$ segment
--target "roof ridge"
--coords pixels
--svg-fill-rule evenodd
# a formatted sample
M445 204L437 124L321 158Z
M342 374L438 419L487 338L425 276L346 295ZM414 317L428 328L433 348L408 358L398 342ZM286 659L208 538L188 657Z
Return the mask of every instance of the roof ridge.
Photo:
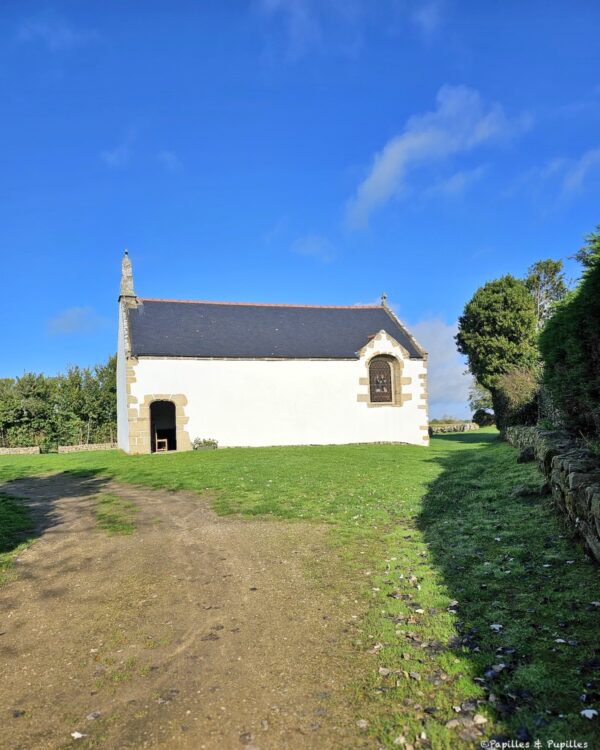
M185 300L158 298L137 297L140 302L163 302L187 304L221 305L230 306L274 307L293 308L328 309L382 309L382 305L378 304L370 305L316 305L302 304L280 303L265 303L243 302L220 301L198 300Z
M392 309L387 305L382 305L389 318L399 326L416 348L421 355L427 357L428 355L424 348L412 334L404 323Z

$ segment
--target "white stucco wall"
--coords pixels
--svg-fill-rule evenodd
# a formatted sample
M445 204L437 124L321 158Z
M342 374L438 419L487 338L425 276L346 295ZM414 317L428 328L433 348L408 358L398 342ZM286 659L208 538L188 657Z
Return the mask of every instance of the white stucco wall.
M427 411L420 407L427 403L422 400L423 382L418 376L426 371L423 360L410 360L395 342L386 338L370 348L358 360L217 360L140 358L135 365L135 382L131 385L132 393L141 404L148 394L184 394L188 401L185 412L189 419L186 429L192 441L195 437L216 439L220 446L255 446L373 442L403 442L425 445L423 426L427 424ZM358 383L367 376L366 364L375 352L388 353L403 359L402 376L412 381L402 389L413 396L400 406L371 406L356 399L359 393L368 394L368 385ZM121 443L122 435L119 431L119 446L126 447Z
M119 448L127 451L129 447L129 425L127 417L127 399L126 380L125 357L124 316L123 306L120 303L119 308L118 336L116 377L117 383L117 440Z

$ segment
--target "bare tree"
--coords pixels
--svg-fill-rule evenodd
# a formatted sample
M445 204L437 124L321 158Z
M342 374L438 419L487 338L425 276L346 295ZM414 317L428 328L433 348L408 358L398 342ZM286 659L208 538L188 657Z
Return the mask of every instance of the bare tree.
M558 260L547 259L534 263L528 270L528 275L525 280L525 284L533 297L535 304L538 331L542 328L551 314L553 306L566 295L568 289L564 277L562 261Z

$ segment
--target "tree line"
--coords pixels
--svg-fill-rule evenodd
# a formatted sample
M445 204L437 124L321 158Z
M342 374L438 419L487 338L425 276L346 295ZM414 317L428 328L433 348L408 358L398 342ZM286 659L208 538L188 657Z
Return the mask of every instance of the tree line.
M110 357L107 362L91 368L70 367L66 373L53 376L26 372L22 377L0 379L0 445L4 447L39 446L45 451L54 450L57 445L67 445L104 442L113 442L116 438L116 355Z
M465 307L456 338L458 350L465 355L474 381L470 401L475 410L474 419L482 425L494 419L500 431L513 424L534 424L540 421L566 428L585 436L600 438L600 225L585 240L584 246L573 256L583 267L582 277L574 289L568 290L561 260L542 260L532 265L522 280L509 274L487 283L477 290ZM26 372L22 377L0 379L0 447L39 446L44 450L52 450L61 445L115 441L116 437L116 355L94 368L70 367L66 373L53 376Z
M585 240L584 246L573 256L583 267L582 275L574 289L569 290L564 277L562 261L542 260L531 266L524 280L508 275L487 283L477 290L465 307L456 338L458 350L466 356L474 382L470 402L477 410L474 417L484 421L492 407L497 426L502 431L510 425L545 423L566 428L580 435L596 438L600 436L600 225Z

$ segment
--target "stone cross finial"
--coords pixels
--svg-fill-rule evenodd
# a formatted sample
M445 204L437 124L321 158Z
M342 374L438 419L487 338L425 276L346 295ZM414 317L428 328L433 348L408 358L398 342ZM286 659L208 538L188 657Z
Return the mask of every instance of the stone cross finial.
M133 281L132 265L126 248L122 261L121 275L120 292L120 298L135 297Z
M381 295L381 302L382 306L386 307L387 305L387 295L384 291Z

